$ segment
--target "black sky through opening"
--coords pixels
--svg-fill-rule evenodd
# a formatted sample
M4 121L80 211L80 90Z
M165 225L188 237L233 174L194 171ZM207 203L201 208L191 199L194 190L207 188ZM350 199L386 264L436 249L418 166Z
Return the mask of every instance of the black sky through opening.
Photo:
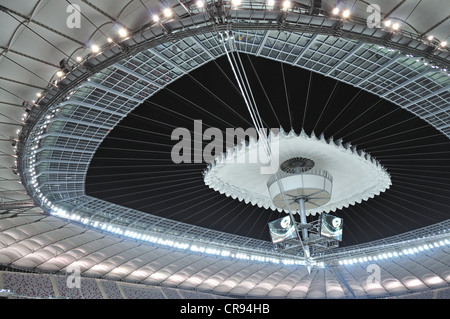
M344 219L343 247L382 238L433 224L448 218L450 206L448 180L450 176L450 141L445 136L416 116L378 97L359 89L309 71L265 59L241 54L265 128L282 128L286 131L294 129L298 134L302 128L309 134L314 131L317 136L323 132L326 138L341 138L374 156L390 172L393 186L379 196L333 214ZM172 131L179 127L187 128L193 134L195 120L202 120L203 133L209 127L220 128L224 133L227 128L251 128L252 122L225 56L220 58L184 76L156 94L136 109L115 128L103 142L91 162L86 181L86 194L108 201L167 218L217 230L264 240L270 240L267 223L283 216L284 214L260 208L227 197L204 186L202 172L207 166L206 162L174 164L170 152L178 140L171 140ZM203 148L212 141L203 140Z

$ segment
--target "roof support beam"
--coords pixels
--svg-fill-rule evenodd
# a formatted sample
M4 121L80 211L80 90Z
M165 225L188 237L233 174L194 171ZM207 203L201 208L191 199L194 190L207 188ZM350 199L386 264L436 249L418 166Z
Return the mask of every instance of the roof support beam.
M45 64L53 67L57 69L61 68L60 67L60 66L51 63L37 58L26 54L9 48L2 46L0 46L0 49L4 50L8 53L9 52L20 55L29 59Z
M261 52L262 51L264 47L266 42L269 35L269 30L266 30L266 31L261 42L259 47L256 53L256 56L260 56Z
M45 150L57 151L68 152L87 153L91 153L92 155L95 151L84 150L82 149L71 148L67 147L68 148L63 147L47 146L42 146L37 149L38 152Z
M66 34L56 30L25 15L21 14L21 13L5 7L0 5L0 10L6 12L11 13L15 15L20 17L25 20L33 23L60 36L80 45L80 46L85 47L85 45L83 42L79 41L74 38L71 37Z

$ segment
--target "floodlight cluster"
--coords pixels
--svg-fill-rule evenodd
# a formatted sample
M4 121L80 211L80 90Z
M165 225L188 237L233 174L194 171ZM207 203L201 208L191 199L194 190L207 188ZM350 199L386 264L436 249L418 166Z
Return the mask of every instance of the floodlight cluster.
M437 64L422 57L415 57L414 55L410 54L405 54L406 57L411 59L415 59L415 62L420 63L421 63L425 66L429 66L432 69L438 70L442 72L449 77L450 77L450 72L447 67L440 65ZM390 48L387 48L384 46L379 45L378 48L381 49L386 50L390 52L395 52L396 50L399 54L403 52Z
M38 153L40 151L41 141L43 139L43 135L46 133L47 127L51 122L53 118L57 116L61 109L59 107L48 111L46 115L44 121L38 128L35 136L32 142L29 146L29 155L26 160L27 170L29 178L29 182L28 183L34 193L35 198L41 202L41 205L46 207L50 209L54 207L54 205L42 192L38 181L39 177L39 173L36 169L40 162L36 162Z
M229 248L219 248L205 245L193 244L182 241L176 241L152 235L146 232L131 230L107 223L94 220L76 213L70 213L62 208L51 205L50 215L59 217L80 223L119 236L125 237L134 240L141 241L182 250L188 252L192 252L204 255L216 256L246 261L275 264L282 264L286 266L297 266L306 265L305 261L301 259L278 258L261 254L251 254L234 250ZM317 267L326 267L323 262L316 263L312 261L313 265Z
M343 18L343 19L347 19L350 18L351 14L351 12L350 10L346 8L342 10L342 9L337 6L338 7L334 7L331 12L333 16L339 17L339 16Z
M170 7L166 7L157 12L151 14L151 19L153 23L160 24L170 20L175 16L174 10ZM281 10L291 10L294 8L293 1L289 0L266 0L266 9L273 9L277 7ZM337 6L330 11L332 17L344 20L350 19L352 13L350 9ZM114 39L110 37L105 38L108 44L115 44L127 39L130 37L130 33L125 27L121 26L117 31L118 38ZM423 41L440 49L445 49L448 45L447 40L437 41L433 35L427 35ZM400 30L401 26L400 22L393 22L390 18L386 18L383 22L383 26L395 32ZM89 48L91 54L96 55L102 53L102 47L97 43L92 43L86 48ZM198 10L204 10L207 4L206 0L197 0L193 6ZM236 9L244 5L242 0L230 0L229 3L230 8ZM66 75L64 71L58 70L56 73L57 80L55 80L55 84ZM77 63L82 63L85 58L78 56L75 59ZM44 96L45 92L36 93L38 100Z

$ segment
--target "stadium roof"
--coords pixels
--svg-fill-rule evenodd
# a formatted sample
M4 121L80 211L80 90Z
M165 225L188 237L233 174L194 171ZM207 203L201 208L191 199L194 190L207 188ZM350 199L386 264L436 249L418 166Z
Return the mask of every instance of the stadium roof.
M211 23L210 16L186 1L132 1L118 4L110 1L11 1L1 2L0 69L0 178L1 210L19 213L19 217L5 213L1 221L0 262L17 267L57 271L77 260L84 262L86 274L101 276L118 272L117 278L146 279L158 284L177 285L241 294L297 297L376 296L398 291L429 287L450 282L448 249L442 245L422 254L418 253L383 261L386 284L372 291L364 286L364 268L359 266L360 275L348 272L347 265L336 264L342 256L329 263L333 268L318 268L308 275L305 267L259 264L198 255L193 251L181 252L125 239L120 233L109 235L107 229L84 228L82 221L101 222L125 229L150 230L174 238L172 221L147 215L84 195L84 181L90 160L104 137L123 117L153 94L180 77L223 54L215 32L230 29L255 39L252 44L239 47L242 52L279 60L326 75L376 94L412 112L449 137L450 125L448 110L450 99L450 53L443 43L448 40L449 18L447 1L391 1L381 6L382 17L401 24L397 33L386 27L375 29L366 26L368 1L343 1L352 11L351 19L343 22L330 14L336 1L322 1L322 12L313 16L307 14L309 1L301 1L286 15L279 15L279 10L267 10L262 1L243 1L243 8L230 11L230 17ZM177 231L189 235L185 241L217 239L215 248L228 242L232 248L245 245L251 253L266 252L271 246L262 241L219 233L177 222ZM400 240L403 249L418 249L423 243L410 244L411 235L404 240L400 237L368 247L355 248L356 258L346 250L341 253L352 260L367 255L389 253L392 245ZM195 52L189 61L180 61L167 43L174 40L177 52L187 53L191 46ZM46 138L46 156L36 160L33 153L42 135ZM64 58L75 70L60 81L57 73ZM443 242L448 225L444 223L437 226L438 235L425 232L426 236ZM35 100L40 105L26 116L23 103ZM74 220L78 225L43 215L44 211ZM280 29L299 34L297 39L287 39L279 34ZM161 13L166 6L173 7L174 17L165 19ZM80 14L80 28L76 28L76 12L70 4L77 4ZM117 33L124 26L131 35L124 40ZM39 175L39 193L32 186L37 171ZM163 24L153 23L152 14L160 14ZM314 50L317 40L324 44L325 51ZM290 284L274 289L281 277ZM152 76L142 70L159 69L159 74ZM337 49L333 41L337 37L345 43ZM91 52L93 44L99 45L100 53ZM177 262L189 255L190 263ZM122 86L120 79L127 78L127 86ZM335 285L339 286L337 296L332 292ZM398 259L407 270L399 270ZM52 127L48 133L43 131L47 124ZM51 210L56 203L61 211ZM145 253L148 246L154 253ZM275 254L272 258L286 258ZM12 144L17 145L17 156ZM122 260L113 262L114 256Z

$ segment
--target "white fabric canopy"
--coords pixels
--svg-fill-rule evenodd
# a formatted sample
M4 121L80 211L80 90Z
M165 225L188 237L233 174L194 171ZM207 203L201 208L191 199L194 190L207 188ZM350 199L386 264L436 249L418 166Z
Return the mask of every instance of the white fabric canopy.
M314 214L333 211L359 203L380 194L390 187L391 181L389 174L377 161L368 154L340 141L327 140L323 137L309 136L303 132L297 135L292 130L289 134L280 130L280 134L269 134L269 142L272 155L271 165L268 159L261 141L250 140L249 145L229 150L225 156L218 157L205 173L204 178L205 184L211 188L227 196L249 203L270 209L282 211L273 204L267 185L267 181L283 162L291 158L298 157L308 158L315 162L314 169L324 170L331 174L333 181L331 200L323 206L307 209L307 214Z

